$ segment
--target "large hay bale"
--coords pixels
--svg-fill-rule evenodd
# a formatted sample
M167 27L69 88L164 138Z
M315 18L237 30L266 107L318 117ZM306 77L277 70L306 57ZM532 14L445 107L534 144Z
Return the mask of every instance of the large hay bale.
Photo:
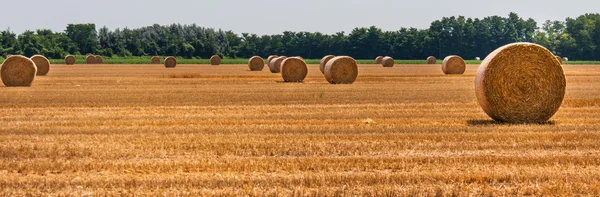
M356 79L358 75L358 66L356 61L352 57L344 56L338 56L328 61L325 67L325 77L329 83L334 84L352 84Z
M170 56L168 57L164 60L164 64L166 68L175 68L177 64L177 60L174 57Z
M210 64L214 66L217 66L221 64L221 60L220 56L216 55L213 55L210 59Z
M462 74L465 72L466 68L466 64L463 58L460 57L455 55L450 55L452 56L448 56L443 60L442 67L442 71L446 74Z
M50 66L50 61L45 57L41 55L35 55L30 58L35 64L37 69L36 75L39 76L44 76L49 72Z
M103 57L98 55L96 55L95 58L95 63L98 64L103 64Z
M296 57L291 57L293 58L288 58L284 60L281 64L281 68L280 69L282 77L285 82L301 82L304 80L308 73L308 69L306 64L305 61L300 58Z
M437 64L437 60L436 57L432 56L429 56L427 59L427 64Z
M248 66L251 71L262 71L262 70L264 67L265 62L264 61L261 57L257 56L254 56L249 59Z
M563 62L562 58L559 56L555 56L555 57L558 61L561 65Z
M153 56L151 59L151 64L161 64L161 61L159 56Z
M93 55L87 55L85 61L86 59L86 64L95 64L96 62L95 56Z
M269 65L269 68L272 73L280 73L280 67L282 62L288 58L279 57L278 58L274 58Z
M377 56L375 59L376 64L382 64L383 62L383 58L385 57L381 56Z
M75 57L72 55L67 55L65 58L65 64L68 65L74 65L76 61Z
M24 56L18 55L14 55L9 57L4 61L0 70L0 77L5 86L11 87L16 86L30 86L34 79L37 73L37 68L34 62L30 59Z
M294 56L291 58L298 58L302 60L304 60L304 58L300 56Z
M326 55L328 56L324 56L321 60L320 63L320 70L324 75L324 69L328 61L329 61L335 57L336 56L330 55Z
M382 59L382 63L380 63L384 66L382 67L393 67L394 65L394 59L391 57L387 56Z
M545 122L553 116L560 107L565 95L566 80L563 69L552 53L545 48L539 45L530 43L514 43L499 48L492 52L482 63L478 70L475 83L475 89L478 101L483 110L492 118L497 121L509 123L541 123Z

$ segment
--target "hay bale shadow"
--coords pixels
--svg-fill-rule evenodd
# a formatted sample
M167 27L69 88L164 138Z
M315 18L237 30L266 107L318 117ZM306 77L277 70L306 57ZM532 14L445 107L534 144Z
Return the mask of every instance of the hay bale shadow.
M468 120L467 123L470 126L488 126L507 125L556 125L556 122L552 121L549 121L541 123L511 123L501 122L493 120L486 119L484 120L478 119L480 120Z

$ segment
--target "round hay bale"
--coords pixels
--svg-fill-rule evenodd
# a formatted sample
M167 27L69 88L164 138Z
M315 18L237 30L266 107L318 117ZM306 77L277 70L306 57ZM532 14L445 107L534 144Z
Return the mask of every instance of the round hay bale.
M437 60L436 57L432 56L429 56L427 59L427 64L437 64Z
M352 84L356 79L358 75L358 66L356 61L352 57L344 56L335 57L328 61L325 67L325 77L329 83L334 84Z
M280 73L280 66L283 61L288 58L279 57L278 58L274 58L269 65L269 68L272 73Z
M383 67L393 67L394 65L394 59L391 57L387 56L382 59L382 63Z
M0 70L0 77L5 86L9 87L20 86L30 86L34 79L37 73L37 68L34 62L30 59L24 56L16 55L12 55L14 56L9 57L4 61Z
M257 56L254 56L249 59L248 66L251 71L262 71L262 70L264 67L265 62L264 61L261 57Z
M381 56L377 56L375 59L376 64L382 64L383 62L383 58L385 57Z
M98 55L97 55L93 58L95 58L95 63L98 64L103 64L103 57Z
M85 61L86 59L86 64L94 64L97 62L95 62L96 60L94 55L87 55Z
M561 65L563 62L562 58L559 56L555 56L555 57L558 61Z
M279 57L275 55L272 55L267 58L267 63L266 61L267 66L268 68L268 66L273 59Z
M326 55L328 56L324 56L321 60L320 63L320 70L324 75L324 69L328 61L329 61L335 57L336 56L330 55Z
M570 60L566 57L563 57L562 60L562 62L567 62Z
M304 60L304 58L300 56L294 56L291 58L298 58L302 60Z
M175 58L171 56L167 57L164 61L164 64L166 68L175 68L177 64L177 62L176 58Z
M35 55L30 58L35 64L37 68L37 72L36 75L39 76L44 76L49 72L50 66L50 61L45 57L41 55Z
M297 57L291 57L293 58L288 58L284 60L281 64L281 68L280 69L282 77L285 82L301 82L304 80L308 73L308 69L306 64L305 61Z
M492 118L497 121L509 123L543 123L550 119L557 111L560 107L563 101L565 95L566 81L562 67L551 52L542 46L531 43L513 43L499 48L492 52L482 63L477 72L475 84L475 89L478 101L483 110Z
M480 57L476 57L475 60L480 61L482 59Z
M460 57L455 55L451 55L453 56L448 56L443 60L442 67L442 71L446 74L462 74L464 73L466 68L466 64L463 58Z
M161 61L159 56L153 56L151 59L151 64L161 64Z
M67 55L65 58L65 64L68 65L74 65L76 61L75 57L72 55Z
M221 64L221 58L217 55L213 55L210 59L210 64L214 66L217 66Z

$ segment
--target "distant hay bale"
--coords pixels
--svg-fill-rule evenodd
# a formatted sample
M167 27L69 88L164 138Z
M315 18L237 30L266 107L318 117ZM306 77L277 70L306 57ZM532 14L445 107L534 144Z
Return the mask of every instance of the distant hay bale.
M478 101L483 110L492 118L497 121L509 123L542 123L547 121L555 114L562 104L565 95L566 81L563 69L552 53L545 48L539 45L530 43L513 43L499 48L492 52L482 63L477 72L475 84L475 89Z
M98 64L103 64L103 57L98 55L97 55L93 58L95 58L95 63Z
M210 59L210 64L214 66L220 65L221 64L221 60L220 56L216 55L213 55Z
M442 67L442 71L446 74L462 74L464 73L466 68L466 64L463 58L460 57L455 55L450 55L452 56L448 56L443 60Z
M384 66L382 67L393 67L394 65L394 59L391 57L387 56L382 59L382 63L380 63Z
M166 68L175 68L177 64L177 60L174 57L170 56L168 57L164 60L164 64Z
M375 59L376 64L382 64L383 62L383 58L385 57L381 56L377 56Z
M352 84L356 79L358 75L358 66L356 61L352 57L344 56L335 57L328 61L325 67L325 77L329 83L334 84Z
M482 59L480 57L476 57L475 60L480 61Z
M249 59L248 66L251 71L262 71L262 70L264 67L265 62L264 61L261 57L257 56L254 56Z
M563 57L562 60L563 62L567 62L570 60L566 57Z
M437 64L437 60L436 57L432 56L429 56L427 59L427 64Z
M330 55L326 55L328 56L324 56L321 60L320 63L320 70L324 75L324 69L328 61L329 61L335 57L336 56Z
M72 55L67 55L65 58L65 64L68 65L74 65L76 61L75 57Z
M555 56L555 57L558 61L561 65L563 62L562 58L559 56Z
M267 63L266 61L267 67L273 59L279 57L276 55L272 55L267 58Z
M50 61L45 57L41 55L35 55L30 58L35 64L37 68L37 72L36 75L39 76L44 76L49 72L50 66Z
M308 73L308 69L306 64L305 61L298 57L291 57L293 58L288 58L284 60L281 64L281 68L280 69L282 77L285 82L301 82L304 80Z
M86 59L86 64L95 64L96 62L95 56L93 55L87 55L85 61Z
M161 61L159 56L153 56L151 59L151 64L161 64Z
M18 55L14 55L9 57L4 61L0 70L0 77L5 86L9 87L20 86L30 86L34 79L37 73L37 68L34 62L30 59L24 56Z
M274 58L269 65L269 68L272 73L280 73L280 67L282 62L288 58L279 57L278 58Z

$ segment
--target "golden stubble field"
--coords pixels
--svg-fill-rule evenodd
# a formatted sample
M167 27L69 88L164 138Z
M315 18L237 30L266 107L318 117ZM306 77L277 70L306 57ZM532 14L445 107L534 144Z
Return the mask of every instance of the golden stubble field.
M477 65L469 65L464 76L444 76L439 65L396 65L393 69L374 65L360 65L358 81L352 85L329 85L315 65L309 65L309 75L304 83L283 83L279 74L270 74L267 68L260 72L250 72L246 65L179 65L174 69L167 69L160 65L53 65L47 77L37 77L32 88L0 88L0 195L74 195L111 196L115 195L220 196L390 196L413 195L419 196L450 195L600 195L600 66L564 66L568 81L565 103L550 123L543 125L510 125L496 124L487 117L477 104L474 94L474 78Z

